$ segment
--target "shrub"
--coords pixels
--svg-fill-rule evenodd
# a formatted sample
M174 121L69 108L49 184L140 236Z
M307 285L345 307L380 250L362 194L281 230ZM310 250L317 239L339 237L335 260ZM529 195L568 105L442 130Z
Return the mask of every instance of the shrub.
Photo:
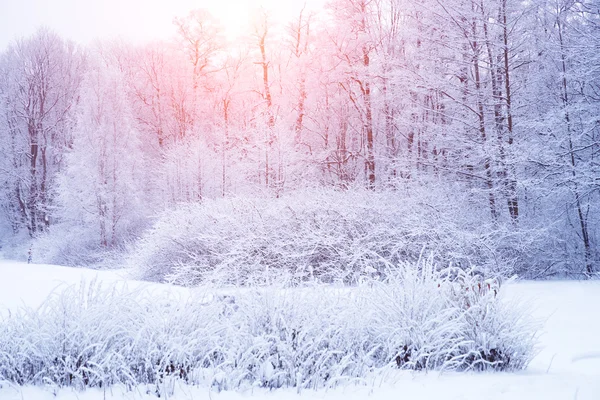
M452 212L439 212L444 208L443 199L432 199L431 205L400 198L398 192L387 192L312 190L277 199L254 199L242 198L207 200L200 204L186 204L161 215L155 225L138 242L127 262L139 278L152 281L167 281L186 286L198 285L209 277L225 283L246 284L257 277L265 282L284 272L299 281L316 277L325 282L340 280L346 283L355 283L364 276L381 275L389 268L402 262L417 262L424 248L433 254L436 262L463 266L478 265L488 273L506 275L522 268L521 263L528 262L536 235L483 225L475 215L471 221L459 221Z

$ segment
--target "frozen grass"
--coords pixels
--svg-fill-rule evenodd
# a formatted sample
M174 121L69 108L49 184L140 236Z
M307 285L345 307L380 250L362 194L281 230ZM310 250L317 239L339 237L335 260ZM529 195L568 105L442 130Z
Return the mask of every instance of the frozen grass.
M103 388L115 385L131 388L151 385L156 394L171 394L177 382L210 387L216 390L241 390L253 387L315 389L359 381L376 372L401 368L415 370L517 370L525 367L533 354L534 332L523 309L500 301L499 285L493 280L486 281L458 270L436 271L429 262L417 265L404 264L386 271L386 280L366 279L353 288L336 288L323 284L302 288L289 288L284 283L261 288L231 289L218 295L210 288L197 289L194 297L158 294L145 290L134 290L122 284L104 285L98 282L72 286L54 293L37 309L23 307L10 313L0 324L0 380L19 385L43 385L52 387Z
M272 390L253 387L246 390L218 391L205 385L191 386L180 380L174 381L171 388L175 393L167 398L174 400L238 400L246 399L297 400L361 400L366 399L389 400L401 398L432 400L561 400L565 399L596 400L600 398L600 358L591 357L600 353L600 344L596 336L600 328L600 319L595 318L600 300L600 282L563 281L521 282L502 285L500 301L509 305L515 301L521 306L527 304L533 319L542 323L539 339L539 351L525 370L507 373L431 371L427 372L403 370L394 367L377 370L360 380L330 388L317 390L290 388ZM14 311L21 305L37 308L54 288L61 283L57 291L82 279L90 280L96 277L108 285L123 284L123 271L95 271L47 265L26 264L0 260L0 314L7 314L8 310ZM156 399L156 385L139 385L132 389L122 385L100 388L90 388L80 391L71 387L60 388L50 385L29 385L21 386L5 382L0 385L0 400L58 400ZM197 290L184 288L127 281L128 290L149 291L154 298L170 293L184 303Z

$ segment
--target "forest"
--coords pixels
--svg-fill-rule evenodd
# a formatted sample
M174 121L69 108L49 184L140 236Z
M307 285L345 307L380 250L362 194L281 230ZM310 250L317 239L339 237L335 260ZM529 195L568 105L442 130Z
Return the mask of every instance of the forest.
M0 55L0 248L10 258L57 264L101 267L134 264L142 278L191 285L203 279L205 271L224 270L227 281L270 269L330 277L344 270L344 281L385 270L390 265L430 257L439 265L473 266L507 276L588 278L600 272L600 3L596 0L330 0L322 10L305 8L288 22L274 21L264 8L252 14L252 29L237 41L227 38L219 21L202 8L174 19L174 38L135 45L121 40L99 40L85 47L42 27L33 36L17 38Z
M239 399L258 398L313 399L600 399L600 319L600 0L324 0L322 7L301 2L294 16L285 20L260 6L244 17L250 22L235 38L226 22L207 9L195 9L173 18L172 37L137 43L123 38L101 38L83 45L44 26L0 49L0 399ZM100 1L80 2L93 23L99 20Z

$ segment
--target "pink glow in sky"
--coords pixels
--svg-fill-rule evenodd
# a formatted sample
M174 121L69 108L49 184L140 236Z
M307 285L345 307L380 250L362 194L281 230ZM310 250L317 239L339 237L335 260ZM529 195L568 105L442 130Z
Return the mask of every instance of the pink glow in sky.
M97 38L110 38L121 37L129 41L140 42L156 39L168 39L176 32L172 23L173 17L186 15L190 10L197 8L206 8L221 21L227 31L227 35L233 38L241 33L247 27L250 16L254 10L262 6L269 11L275 21L286 22L307 3L309 7L317 7L326 0L0 0L0 50L4 49L14 38L32 34L40 26L47 26L62 36L85 44Z

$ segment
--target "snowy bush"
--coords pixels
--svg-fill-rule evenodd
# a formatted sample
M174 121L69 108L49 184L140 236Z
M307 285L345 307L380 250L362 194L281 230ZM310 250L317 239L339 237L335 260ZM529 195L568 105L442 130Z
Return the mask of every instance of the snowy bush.
M530 360L533 352L532 344L535 340L535 330L529 328L533 326L532 322L527 318L528 314L524 305L503 301L497 301L500 291L500 281L496 279L485 279L479 274L470 275L462 271L457 271L457 277L454 282L453 291L453 297L459 304L464 313L465 329L464 337L467 341L463 348L466 355L462 361L461 368L479 370L492 370L523 369ZM522 311L514 313L514 309Z
M122 252L124 251L118 247L110 248L102 247L94 235L90 235L90 229L86 226L76 226L68 224L58 224L49 228L48 232L41 234L31 241L30 245L32 252L32 259L33 263L54 264L69 266L86 266L94 268L102 268L109 269L119 265L118 259L123 257Z
M444 199L431 198L431 205L402 200L398 192L386 192L315 190L296 193L279 199L241 198L206 200L200 204L188 204L164 213L137 244L128 262L139 278L154 281L168 281L183 285L194 286L208 278L219 277L227 283L246 283L256 278L268 281L272 276L285 272L301 280L316 277L327 283L338 279L353 284L362 276L382 273L388 268L401 262L416 262L424 249L436 255L436 261L468 267L473 264L495 274L511 274L529 261L537 235L482 225L475 215L470 224L458 223L451 213L439 213L436 202L444 203Z
M501 297L500 287L491 280L479 287L479 276L451 269L436 270L430 260L419 265L405 264L387 269L384 279L363 279L353 288L318 284L297 289L283 283L262 288L212 289L202 287L190 298L145 289L132 290L121 284L106 288L94 282L57 291L38 310L20 309L0 322L0 380L21 384L85 387L104 387L118 383L131 387L141 385L158 394L171 391L177 380L227 390L257 386L266 388L295 387L299 389L333 386L388 369L512 370L525 368L532 355L534 332L521 305L507 304Z

